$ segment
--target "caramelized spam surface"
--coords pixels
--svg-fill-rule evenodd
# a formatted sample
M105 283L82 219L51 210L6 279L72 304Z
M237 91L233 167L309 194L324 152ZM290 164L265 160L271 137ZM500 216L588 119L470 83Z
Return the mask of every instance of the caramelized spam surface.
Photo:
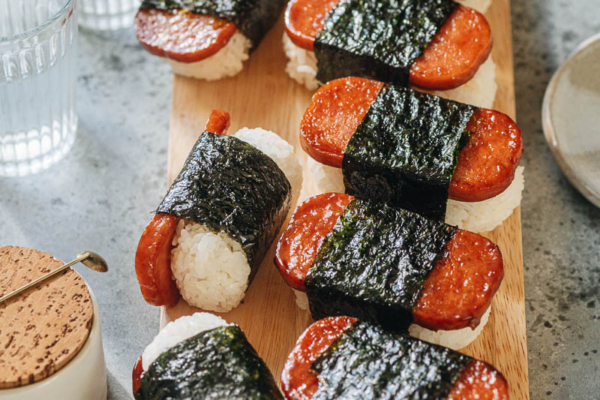
M468 7L459 6L450 16L446 22L440 29L421 56L413 64L410 71L410 83L420 88L432 90L448 90L458 87L472 79L479 67L489 57L492 47L491 29L488 22L482 14Z
M458 230L446 246L443 257L437 262L435 267L424 283L420 297L413 311L414 322L421 326L434 330L450 330L470 327L474 328L478 326L481 318L491 304L492 299L501 284L503 277L503 261L498 246L480 235L462 230Z
M307 400L311 398L318 388L318 377L309 373L309 369L314 361L347 329L356 321L354 318L344 317L329 317L313 323L299 338L294 348L286 361L282 374L281 381L282 389L287 400Z
M287 284L295 290L305 291L304 280L326 234L333 229L340 215L351 200L352 196L335 193L328 193L309 198L298 207L294 213L286 230L278 242L276 253L275 262Z
M482 14L468 7L458 6L425 49L422 56L416 59L411 68L409 80L411 84L425 89L436 90L446 90L458 87L471 79L490 54L492 46L492 39L490 26ZM286 11L286 31L293 43L302 48L310 51L314 51L314 42L319 32L323 29L325 19L339 2L339 0L291 0Z
M329 317L313 323L300 337L285 364L282 374L282 389L287 400L310 400L317 390L319 384L318 377L309 372L312 364L341 334L357 320L347 317ZM508 400L508 385L501 373L488 364L474 359L465 367L448 395L447 400Z
M179 291L172 277L171 264L171 255L172 243L176 230L178 217L168 214L156 214L143 232L136 252L135 265L136 273L142 294L147 303L154 305L171 307L177 304L179 297Z
M313 159L327 165L341 168L345 149L353 134L360 124L383 87L383 83L378 81L355 77L349 77L331 81L320 88L314 95L308 108L302 118L300 129L300 140L302 147Z
M466 145L460 152L457 166L449 188L449 194L452 199L469 202L487 200L503 192L512 182L523 151L523 145L521 132L517 124L508 116L499 112L486 109L478 109L467 126L467 131L474 132Z
M443 254L424 283L422 292L413 310L413 316L417 324L432 330L451 330L478 326L482 316L490 306L492 299L500 285L503 277L503 267L502 256L497 246L487 239L477 234L461 230L458 230L447 244ZM327 234L332 229L352 197L344 194L328 193L310 198L297 208L286 230L279 241L276 253L276 264L288 285L297 290L305 291L304 281L322 242Z
M521 131L515 122L508 116L497 111L479 108L474 114L465 129L472 134L467 144L460 152L456 169L449 187L449 198L460 201L475 202L489 199L503 192L511 184L523 150ZM312 158L324 164L338 168L342 167L345 148L383 87L383 83L363 78L350 77L334 80L321 87L314 95L302 119L300 129L300 141L303 148Z
M325 20L328 15L339 2L341 0L292 0L288 4L285 16L285 25L286 31L291 40L298 46L307 50L313 51L314 46L314 42L319 32L323 29Z
M449 394L446 400L509 400L508 391L508 384L502 374L488 364L477 360L475 360L468 364L465 368Z
M177 10L169 11L154 9L140 9L135 17L134 24L135 35L145 49L153 54L186 63L197 62L213 55L225 46L238 29L234 24L213 16L196 14L189 11Z
M227 135L227 132L230 125L230 113L221 110L215 109L211 111L211 113L205 127L205 131L213 133L219 135Z
M133 369L132 374L132 391L134 396L136 395L135 394L139 389L140 388L143 375L144 372L143 367L142 356L140 356L136 362Z

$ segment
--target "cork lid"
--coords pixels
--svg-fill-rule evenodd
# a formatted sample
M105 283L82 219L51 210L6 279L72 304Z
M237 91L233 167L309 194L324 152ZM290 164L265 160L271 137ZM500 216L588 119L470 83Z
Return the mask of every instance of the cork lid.
M86 342L92 325L93 317L93 306L89 292L84 281L78 273L71 269L66 270L0 305L0 389L22 386L39 381L58 371L73 359ZM27 248L9 246L0 248L0 297L61 266L63 262L46 253Z

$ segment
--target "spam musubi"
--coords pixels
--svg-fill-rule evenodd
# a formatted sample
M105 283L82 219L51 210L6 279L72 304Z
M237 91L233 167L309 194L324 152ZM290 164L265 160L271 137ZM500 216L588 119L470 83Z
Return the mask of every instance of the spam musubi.
M431 344L403 335L386 331L379 326L347 317L329 317L314 323L301 335L287 360L282 373L282 389L287 400L314 400L385 399L408 400L422 399L449 400L508 400L508 384L502 374L489 364L440 346Z
M291 77L304 84L310 89L316 89L319 83L346 76L361 76L405 85L409 83L421 88L431 90L445 90L455 88L470 80L489 56L492 46L491 29L484 16L474 9L460 5L452 0L388 0L372 2L360 0L290 0L285 14L286 30L284 37L284 47L290 61L287 70Z
M285 232L279 240L276 252L276 264L285 281L299 296L299 306L306 308L306 302L301 293L305 291L311 314L315 320L329 316L349 316L377 323L391 330L402 332L408 331L414 336L455 349L464 348L475 339L486 324L491 308L492 299L503 279L503 261L499 248L486 238L404 210L338 193L328 193L309 198L296 209Z
M345 191L350 194L386 202L475 231L488 231L493 229L509 216L520 203L523 184L522 169L518 169L523 147L521 132L517 124L503 113L449 100L403 87L363 78L349 77L332 81L320 88L314 95L302 119L300 127L300 141L304 150L323 167L311 163L320 191Z
M197 313L190 316L184 316L166 325L145 350L133 369L133 393L136 400L230 399L267 400L283 400L282 396L269 369L249 342L240 327L208 313Z
M214 80L237 74L243 69L243 62L249 58L249 54L258 46L265 35L275 23L285 6L285 0L143 0L134 21L135 34L142 46L151 53L166 58L171 65L175 73L199 79Z
M229 115L221 111L213 111L206 128L191 151L182 169L159 206L154 217L143 233L138 246L135 263L136 272L142 293L148 303L161 306L174 306L181 295L191 305L206 310L225 312L231 310L240 303L261 262L280 229L292 204L297 198L302 182L302 172L291 145L274 133L260 129L242 129L232 136L225 136L229 122Z

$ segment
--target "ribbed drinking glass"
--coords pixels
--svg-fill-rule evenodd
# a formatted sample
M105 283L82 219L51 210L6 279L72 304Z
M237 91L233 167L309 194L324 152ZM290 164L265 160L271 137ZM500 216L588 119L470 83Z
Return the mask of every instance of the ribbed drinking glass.
M61 159L71 148L74 142L77 128L76 101L76 86L77 18L75 0L0 0L0 176L23 176L43 170Z
M140 4L140 0L80 0L78 7L80 8L79 13L79 21L80 25L88 29L101 30L116 30L126 28L132 26L134 16Z

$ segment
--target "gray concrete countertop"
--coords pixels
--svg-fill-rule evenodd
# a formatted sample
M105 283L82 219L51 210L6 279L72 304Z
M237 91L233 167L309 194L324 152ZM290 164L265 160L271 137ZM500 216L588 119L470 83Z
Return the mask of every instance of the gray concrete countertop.
M526 169L526 184L522 213L530 388L532 399L600 399L600 282L600 209L596 208L573 188L559 169L544 140L540 112L545 89L553 73L581 42L600 31L600 0L575 1L555 0L513 0L513 19L516 90L518 121L524 133L525 151L522 163Z
M111 268L110 274L101 275L79 269L99 298L106 361L109 377L109 399L131 399L131 370L136 359L157 332L158 309L146 305L140 295L133 268L135 251L140 234L165 191L167 149L172 75L165 63L143 51L129 30L111 35L82 31L80 37L78 106L80 120L78 136L74 149L61 163L38 175L16 179L0 179L0 244L28 246L47 251L64 260L72 259L77 252L88 248L105 256ZM600 31L600 0L513 0L513 14L518 119L524 134L526 151L522 163L526 168L526 186L522 208L530 382L532 399L598 399L600 390L600 211L573 189L559 169L545 144L540 121L540 111L544 90L552 74L580 42Z

